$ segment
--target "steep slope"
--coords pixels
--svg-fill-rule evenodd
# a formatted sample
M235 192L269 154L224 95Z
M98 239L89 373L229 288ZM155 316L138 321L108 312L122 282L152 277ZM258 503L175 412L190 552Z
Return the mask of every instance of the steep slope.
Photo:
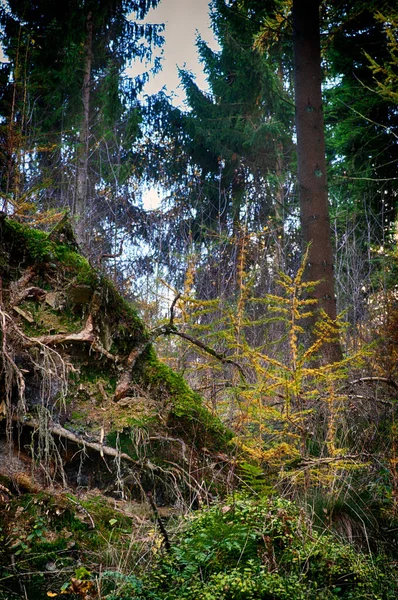
M1 303L2 350L1 355L1 385L4 446L18 451L30 468L34 465L35 485L58 484L88 488L97 487L124 498L128 494L138 499L150 490L161 504L173 502L180 496L189 502L200 501L200 495L224 480L229 434L203 405L201 398L189 389L184 380L159 361L151 344L151 336L133 308L118 293L113 284L93 268L78 252L66 216L50 234L27 228L2 216L0 233ZM0 466L5 476L14 476L6 460Z

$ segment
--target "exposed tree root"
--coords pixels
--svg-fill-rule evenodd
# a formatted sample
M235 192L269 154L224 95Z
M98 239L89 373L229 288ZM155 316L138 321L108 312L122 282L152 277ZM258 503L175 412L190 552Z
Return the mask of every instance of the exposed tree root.
M117 401L125 397L129 394L129 390L132 382L132 373L135 365L138 359L143 353L150 343L151 343L152 339L147 340L138 346L133 349L130 353L127 359L125 369L123 373L118 382L113 400Z
M69 343L89 343L92 349L100 353L113 362L117 361L118 357L112 354L105 349L99 341L97 337L94 333L93 318L91 314L88 317L84 327L79 333L65 333L40 336L35 338L26 338L25 347L29 347L38 344L43 344L47 346L58 345Z
M89 442L76 434L55 423L51 423L48 428L49 433L57 436L61 439L70 441L82 447L91 449L99 453L102 457L107 456L124 460L142 468L142 464L132 458L127 454L119 451L111 447L102 444L98 442ZM27 424L38 429L39 423L31 418Z
M10 284L10 304L15 305L19 303L26 297L27 287L29 283L36 275L37 271L35 266L29 266L24 272L20 279Z

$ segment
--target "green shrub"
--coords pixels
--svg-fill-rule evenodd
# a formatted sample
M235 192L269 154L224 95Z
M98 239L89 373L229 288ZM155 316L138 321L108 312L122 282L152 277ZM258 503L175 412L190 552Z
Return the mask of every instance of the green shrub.
M124 577L119 574L108 574L108 600L142 600L146 599L167 600L311 600L339 598L349 600L386 600L396 598L398 590L393 578L367 556L359 553L351 546L342 544L329 534L322 535L313 530L304 512L291 502L280 498L254 499L239 497L190 516L168 554L160 555L154 569L142 579Z

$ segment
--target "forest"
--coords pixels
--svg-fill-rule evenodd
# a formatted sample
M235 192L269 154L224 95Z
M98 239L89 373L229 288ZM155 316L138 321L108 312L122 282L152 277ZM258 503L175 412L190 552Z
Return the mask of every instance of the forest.
M377 0L211 0L209 12L217 50L197 35L196 48L209 88L201 90L191 70L178 69L186 103L178 105L168 89L149 96L144 86L160 71L167 24L151 22L154 7L174 0L8 0L0 3L0 42L5 56L0 76L0 600L57 598L93 600L392 600L398 597L398 190L398 12L395 3ZM149 209L145 201L148 190L158 191L159 206Z

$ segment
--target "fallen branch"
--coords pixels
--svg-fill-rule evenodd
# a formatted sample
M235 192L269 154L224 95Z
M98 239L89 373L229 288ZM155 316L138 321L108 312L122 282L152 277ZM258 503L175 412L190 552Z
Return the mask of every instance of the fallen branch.
M47 292L41 288L36 286L31 287L23 289L14 295L13 294L12 302L14 306L17 305L26 299L32 299L36 302L41 302L46 298Z
M132 350L127 360L127 368L124 372L117 385L114 398L117 401L129 394L128 393L132 378L132 371L138 359L149 345L158 337L162 335L166 336L171 335L175 335L187 341L218 360L224 364L229 364L237 368L243 381L246 381L246 375L241 365L229 358L224 354L219 353L199 340L185 333L178 331L174 323L174 310L176 303L180 297L180 294L177 294L172 303L170 309L170 316L169 323L158 326L151 331L147 340L137 347Z
M318 466L319 465L324 465L342 461L355 461L361 458L363 456L360 454L356 454L354 455L341 455L333 457L327 457L315 459L303 459L303 461L296 466L301 469L306 469Z
M29 266L24 272L20 279L10 284L10 304L16 305L23 299L27 284L33 279L37 272L37 271L35 266Z

